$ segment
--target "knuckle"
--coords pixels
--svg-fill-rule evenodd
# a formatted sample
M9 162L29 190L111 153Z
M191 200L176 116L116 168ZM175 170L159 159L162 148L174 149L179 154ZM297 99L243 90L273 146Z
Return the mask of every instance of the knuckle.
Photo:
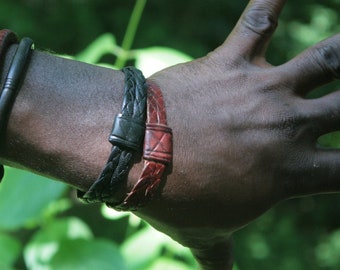
M335 78L340 78L340 50L336 48L335 47L335 46L331 44L327 44L316 48L315 58L318 64L325 73L327 75L331 74L330 75Z
M256 33L260 35L264 35L264 36L272 34L275 30L277 26L278 22L277 21L277 17L273 15L273 12L268 8L267 8L260 6L253 6L246 12L244 16L243 23L245 27Z
M295 140L299 137L300 129L303 120L295 115L288 114L283 117L282 116L282 121L280 122L279 127L281 130L284 135L285 133L285 137L289 139L294 141Z
M302 110L298 104L290 104L289 106L284 108L278 115L280 120L278 126L278 128L285 137L290 141L297 141L303 137L304 137L309 125L309 117Z
M316 112L315 115L308 110L308 112L303 110L304 106L300 106L300 108L296 108L295 112L293 111L287 112L281 119L280 128L282 133L288 141L298 143L302 145L307 145L311 143L315 144L315 140L321 133L322 128L320 125L320 121Z

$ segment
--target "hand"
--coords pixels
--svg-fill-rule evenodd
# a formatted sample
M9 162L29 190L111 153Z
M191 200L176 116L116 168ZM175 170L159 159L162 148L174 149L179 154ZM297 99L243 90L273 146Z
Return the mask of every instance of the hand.
M315 100L305 99L305 95L316 87L327 83L340 76L340 34L318 44L281 66L273 67L265 59L266 50L285 0L252 0L234 30L222 46L203 58L164 70L150 77L163 89L169 125L173 129L174 141L174 160L167 177L153 200L144 208L135 212L155 227L191 249L204 269L232 269L231 235L280 201L293 197L324 192L335 192L340 190L340 166L339 150L317 148L317 138L322 134L340 129L340 91ZM107 133L112 127L112 116L116 114L122 103L123 75L119 72L60 58L42 52L34 52L23 83L11 112L2 146L0 159L4 164L25 168L62 181L86 191L99 174L112 147L107 141ZM141 171L141 162L132 167L126 192L137 180ZM6 56L5 71L14 52L12 46Z
M230 235L260 215L278 202L292 197L325 192L340 191L340 152L336 150L326 150L316 146L319 135L340 129L340 91L318 99L305 99L306 94L315 88L340 77L340 34L316 45L285 64L275 67L266 62L265 54L268 44L277 24L279 14L284 5L285 0L252 0L234 30L223 45L203 58L164 70L150 77L162 88L165 97L169 126L173 128L174 138L174 158L172 170L157 197L146 207L136 213L155 227L191 249L205 269L231 269L231 254ZM132 182L138 178L137 172L133 178Z

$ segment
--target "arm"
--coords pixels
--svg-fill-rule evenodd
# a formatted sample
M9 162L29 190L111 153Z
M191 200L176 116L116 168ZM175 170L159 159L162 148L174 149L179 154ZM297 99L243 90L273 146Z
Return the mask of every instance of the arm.
M6 164L23 167L59 180L67 179L67 183L82 189L86 189L98 175L110 151L110 146L107 142L107 137L112 125L113 117L120 109L123 91L123 73L61 58L45 53L34 51L25 79L14 104L8 123L6 138L1 151ZM6 71L15 48L12 46L6 58L6 64L4 69Z
M207 56L189 63L175 66L157 73L151 77L162 89L167 110L168 122L174 133L174 157L172 169L157 196L152 202L136 213L155 227L191 249L205 269L231 269L232 257L230 238L232 232L244 226L278 202L292 197L318 193L339 191L339 150L323 150L316 146L316 139L322 134L339 129L339 108L340 98L339 91L314 101L305 99L305 95L314 88L329 82L340 76L339 34L309 49L289 62L277 67L271 66L265 59L266 49L285 1L253 0L249 5L239 22L225 43ZM12 112L4 145L3 161L9 164L19 165L63 181L84 190L96 179L110 151L106 138L112 124L113 117L120 109L122 98L122 73L63 59L42 53L35 52L25 80ZM142 166L138 162L131 170L126 188L127 192L138 178Z

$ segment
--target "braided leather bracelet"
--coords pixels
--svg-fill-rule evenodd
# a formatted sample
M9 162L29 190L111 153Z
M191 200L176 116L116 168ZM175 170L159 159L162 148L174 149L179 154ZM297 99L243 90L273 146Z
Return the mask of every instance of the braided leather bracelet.
M108 206L117 210L132 211L145 205L154 195L160 183L167 164L171 163L172 159L172 130L167 125L165 106L160 88L153 81L148 81L147 118L146 130L144 144L143 158L145 159L143 171L139 179L130 192L121 204L115 206L107 203Z
M4 129L5 129L8 119L9 114L11 110L14 100L17 94L17 91L27 64L27 61L30 56L33 46L33 41L29 38L23 38L20 42L15 53L13 58L2 89L0 99L0 138L2 138ZM16 41L16 36L12 32L8 30L4 30L3 41L3 45L1 50L5 50L5 47ZM4 173L3 167L1 164L0 172L1 180Z
M102 202L109 203L115 205L121 202L120 198L117 202L114 196L122 183L126 181L131 164L131 160L134 153L142 148L142 146L145 130L146 106L146 92L145 79L142 72L132 67L127 67L122 69L125 74L124 98L122 108L122 112L116 116L111 133L109 137L109 141L113 145L112 150L106 165L98 179L94 183L87 192L77 191L78 198L87 203Z

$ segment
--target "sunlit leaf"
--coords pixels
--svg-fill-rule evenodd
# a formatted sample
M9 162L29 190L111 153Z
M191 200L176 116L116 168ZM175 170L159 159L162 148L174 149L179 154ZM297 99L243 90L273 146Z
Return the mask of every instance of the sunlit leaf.
M118 46L116 45L116 41L114 36L111 34L107 33L102 35L95 40L85 49L82 52L75 56L77 60L89 63L95 64L106 54L117 54L117 50L119 50Z
M152 47L150 48L142 49L134 51L136 60L136 67L141 69L146 77L147 77L160 70L173 65L190 61L193 58L177 50L171 48L161 47Z
M133 227L139 227L142 222L142 220L138 217L129 212L116 211L116 210L109 208L105 205L104 204L101 208L101 212L104 217L111 220L118 220L122 218L128 217L129 221L129 225Z
M197 266L197 263L189 248L185 247L177 242L169 238L163 243L165 249L168 254L171 254L171 256L185 259L191 266Z
M185 264L181 262L175 261L177 260L173 260L166 258L160 258L156 260L155 260L153 264L145 270L186 270L192 270L192 268Z
M25 248L24 253L24 257L26 264L29 269L36 270L50 269L50 261L60 248L60 243L65 240L72 239L87 239L87 240L92 238L92 233L88 226L84 222L77 218L71 217L72 218L53 220L55 221L50 222L36 233L28 244Z
M110 208L105 205L104 204L101 208L101 212L104 217L111 220L118 220L122 218L127 217L131 215L129 212L119 211L113 210L115 209Z
M0 212L1 214L0 229L9 230L14 230L24 226L27 222L38 219L48 204L59 198L65 191L67 187L65 184L48 179L34 174L11 168L5 168L5 178L0 186Z
M159 257L161 249L169 238L163 234L154 230L150 227L146 227L146 228L134 234L127 239L122 245L120 249L123 255L126 259L129 269L140 269L137 267L141 267L150 264L154 259Z

